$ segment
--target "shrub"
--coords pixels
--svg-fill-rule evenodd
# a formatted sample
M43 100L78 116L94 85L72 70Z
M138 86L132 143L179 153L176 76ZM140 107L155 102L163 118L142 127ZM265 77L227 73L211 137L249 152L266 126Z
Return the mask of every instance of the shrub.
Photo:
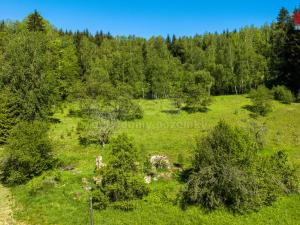
M262 157L257 154L259 147L247 133L240 129L236 128L232 128L224 122L220 122L211 132L206 138L198 139L191 172L181 196L181 204L184 208L189 204L194 204L209 209L213 209L221 207L226 207L234 211L242 212L259 208L260 206L272 203L278 196L295 191L297 187L297 180L295 170L287 164L286 155L280 152L273 156L266 156Z
M39 175L44 171L54 167L55 163L58 162L54 158L52 152L52 147L51 143L47 134L48 126L41 122L36 121L34 122L22 122L17 125L12 129L10 137L8 141L8 145L6 149L6 153L5 160L1 164L1 172L2 170L1 178L5 183L12 184L20 184L24 183L28 181L32 178Z
M116 209L124 211L131 211L135 209L135 204L133 202L129 201L119 201L121 202L116 202L113 204L113 208Z
M129 120L139 119L143 118L143 112L142 108L138 104L134 102L130 99L126 98L119 98L116 104L115 108L116 118L120 120L124 120L131 121Z
M141 199L148 194L149 190L144 181L141 175L140 170L137 163L137 156L136 149L132 142L130 138L123 134L120 134L117 138L113 139L111 143L112 149L112 157L107 166L100 170L100 175L102 176L102 180L98 187L99 191L108 198L110 203L121 202L123 203L117 204L120 209L124 206L126 210L130 208L129 205L124 205L126 202L137 199Z
M92 192L92 196L93 208L99 210L103 210L107 208L109 204L109 200L107 196L101 191L97 189Z
M253 105L250 110L259 115L265 116L268 113L272 111L272 107L271 103L272 95L269 89L264 86L260 86L255 90L251 90L249 95L253 103Z
M85 119L77 124L77 133L79 136L79 140L80 144L84 145L93 144L100 144L104 147L109 141L109 139L112 134L115 130L117 126L116 121L112 120L102 119L104 118L98 118L97 120L95 119Z
M291 91L284 86L277 86L272 89L274 95L274 99L283 102L281 103L289 104L295 101L295 99Z
M0 144L5 144L9 136L9 134L14 125L17 123L19 114L18 100L17 99L8 89L4 89L0 91Z

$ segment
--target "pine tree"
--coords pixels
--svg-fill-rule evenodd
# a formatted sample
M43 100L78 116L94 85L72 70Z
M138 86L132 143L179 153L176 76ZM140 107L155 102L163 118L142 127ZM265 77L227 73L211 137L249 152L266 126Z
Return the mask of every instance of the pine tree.
M41 31L45 31L45 26L44 21L42 17L36 9L32 14L28 16L27 29L30 31L36 32Z

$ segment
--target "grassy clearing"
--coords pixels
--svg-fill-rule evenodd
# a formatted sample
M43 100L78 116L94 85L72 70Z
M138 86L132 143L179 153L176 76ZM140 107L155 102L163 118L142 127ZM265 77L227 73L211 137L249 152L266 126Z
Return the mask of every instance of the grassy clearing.
M145 112L144 119L120 123L118 132L125 132L134 137L136 143L140 150L142 156L155 153L167 154L172 162L176 162L179 153L183 154L187 165L193 149L195 136L205 135L221 118L234 125L248 127L251 122L265 123L267 128L266 139L266 149L262 154L269 154L277 150L284 150L288 152L291 162L300 165L300 104L284 105L274 101L274 110L266 117L260 117L255 120L250 116L250 112L243 108L251 102L244 96L220 96L215 98L207 113L198 113L190 114L186 112L175 113L174 108L169 100L141 100L140 102ZM31 224L46 224L79 225L88 224L88 206L87 202L88 194L82 187L82 178L92 179L95 166L95 159L97 155L102 154L105 162L108 156L108 150L102 150L100 146L90 146L86 147L79 145L76 133L76 128L79 118L68 116L68 109L77 105L66 105L63 110L56 113L55 117L60 119L61 123L52 125L50 135L55 145L56 154L68 165L74 165L76 170L62 172L62 180L56 188L30 195L28 185L11 188L16 201L16 217ZM200 209L192 207L183 212L175 203L177 192L180 188L180 184L175 180L154 182L150 186L152 191L144 200L136 202L138 208L131 212L124 212L117 210L109 209L99 212L95 212L95 224L183 224L300 224L300 194L280 199L274 204L259 211L244 215L233 215L224 210L220 210L210 213L206 213Z

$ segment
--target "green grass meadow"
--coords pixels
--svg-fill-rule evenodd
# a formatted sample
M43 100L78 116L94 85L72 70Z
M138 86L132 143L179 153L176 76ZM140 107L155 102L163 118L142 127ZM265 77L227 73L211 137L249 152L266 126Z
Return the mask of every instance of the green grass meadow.
M138 100L144 111L144 119L127 122L120 122L117 132L125 132L133 138L140 152L141 158L153 154L163 154L168 156L173 163L177 161L178 154L183 154L186 167L190 163L190 159L195 143L195 137L204 135L222 119L233 125L246 128L252 123L265 124L266 128L266 145L263 154L269 154L281 149L287 152L291 163L300 165L300 104L294 103L290 105L286 105L273 101L273 111L265 117L254 118L245 106L251 104L250 99L245 96L213 96L213 101L206 113L189 113L182 111L178 113L170 100ZM105 163L108 157L109 145L104 149L98 145L83 146L79 144L76 127L81 118L69 116L69 109L77 107L76 103L64 105L61 110L58 109L54 117L60 119L62 123L52 124L49 134L53 142L57 157L63 161L65 165L72 165L76 168L71 171L61 171L61 182L54 188L40 191L35 194L29 194L29 184L11 188L15 200L14 213L17 220L26 224L41 225L82 225L89 224L89 211L88 202L89 192L84 190L82 183L82 178L87 178L91 183L94 172L96 155L102 155ZM187 224L226 224L230 225L239 224L250 224L263 225L272 224L293 225L300 224L300 194L279 199L271 206L265 207L257 212L241 215L235 215L223 209L210 212L194 207L183 210L175 204L177 195L182 185L174 179L153 182L150 184L151 192L145 199L136 202L136 210L126 212L109 208L103 211L94 211L95 225L142 224L149 225L160 224L164 225Z

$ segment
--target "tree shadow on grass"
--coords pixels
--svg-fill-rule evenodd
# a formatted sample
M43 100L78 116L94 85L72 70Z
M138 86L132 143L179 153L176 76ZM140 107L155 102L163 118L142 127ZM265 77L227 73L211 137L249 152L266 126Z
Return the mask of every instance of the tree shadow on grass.
M195 113L199 112L204 113L206 113L210 110L206 107L202 107L198 108L185 106L186 107L184 107L181 109L189 113Z
M48 117L48 122L53 123L51 124L56 124L61 123L61 120L57 118L51 117L49 119Z
M193 171L193 169L191 168L186 168L182 170L177 172L175 175L176 180L181 183L186 183L191 175Z
M245 105L241 108L248 110L250 112L249 116L254 119L256 119L258 116L256 112L256 110L254 106L252 105Z
M162 110L161 112L168 114L175 115L176 115L180 114L181 110L179 109L174 109L172 110Z

